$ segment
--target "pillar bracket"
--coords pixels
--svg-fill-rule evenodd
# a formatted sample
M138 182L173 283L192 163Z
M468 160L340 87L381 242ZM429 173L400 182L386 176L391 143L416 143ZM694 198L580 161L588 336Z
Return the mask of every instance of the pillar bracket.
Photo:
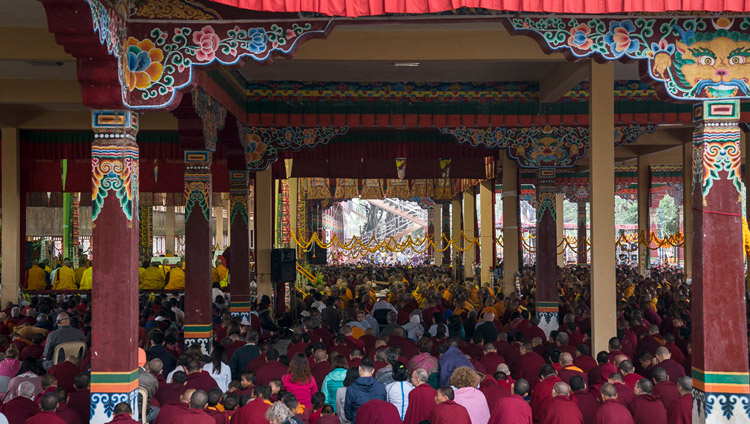
M235 219L239 214L246 226L248 223L248 196L249 192L248 183L248 171L230 171L230 225L234 223Z
M198 206L209 223L211 218L210 199L212 189L211 184L211 151L184 151L184 157L186 166L184 187L185 211L185 222L189 219L194 207Z

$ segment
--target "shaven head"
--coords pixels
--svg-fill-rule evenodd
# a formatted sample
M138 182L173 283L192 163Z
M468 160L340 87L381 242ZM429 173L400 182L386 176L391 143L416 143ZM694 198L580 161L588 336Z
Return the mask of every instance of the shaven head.
M573 364L573 358L571 354L567 352L563 352L560 356L559 362L561 366L565 367Z
M656 383L667 381L669 377L665 369L661 367L656 367L652 372L652 377Z
M636 382L634 389L635 395L645 395L653 393L653 383L649 379L643 378Z
M617 391L614 385L610 383L604 383L601 388L600 391L601 396L603 401L606 401L608 399L616 399L618 395Z
M197 390L190 396L190 409L204 409L208 403L208 396L206 392L202 390Z
M691 393L692 391L692 380L690 376L684 376L679 378L677 386L678 386L678 390L681 395L685 395Z
M182 403L189 404L191 399L192 395L196 390L197 389L186 389L183 393L180 398L180 402Z
M529 392L530 390L530 386L527 380L521 378L521 379L516 380L513 384L513 393L522 397L526 396Z
M567 383L563 382L557 382L553 387L553 391L552 395L553 397L560 396L569 396L570 394L570 387Z

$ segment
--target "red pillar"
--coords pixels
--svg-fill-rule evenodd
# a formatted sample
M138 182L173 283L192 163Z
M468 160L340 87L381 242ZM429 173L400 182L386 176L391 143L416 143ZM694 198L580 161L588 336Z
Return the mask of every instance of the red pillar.
M577 220L577 261L578 265L586 265L588 261L587 258L587 247L585 242L587 234L586 204L587 202L583 201L578 203Z
M539 325L549 337L550 332L559 329L558 317L559 312L558 305L557 272L557 252L556 203L555 168L538 169L536 190L537 200L537 242L536 261L537 283L536 295L537 307L537 316L539 320Z
M206 150L192 151L185 150L184 155L186 167L184 180L185 218L185 254L186 260L184 345L187 347L196 343L200 345L205 354L210 354L213 335L211 287L212 276L211 257L212 246L211 241L211 227L210 223L212 202L211 152Z
M743 261L742 216L740 199L741 185L741 165L739 117L739 100L705 101L695 107L694 115L697 125L693 137L694 156L693 249L692 313L693 319L693 423L745 422L747 418L746 407L750 403L748 373L748 348Z
M232 316L249 319L250 308L249 245L248 212L249 196L248 171L230 171L230 210L229 214L232 245L231 245L230 268L230 292L231 296L230 309Z
M133 411L137 411L138 283L137 263L139 258L138 201L138 172L139 150L135 139L138 127L138 116L130 111L119 110L115 111L93 111L93 127L95 138L92 144L92 241L96 254L96 263L93 272L94 285L92 293L93 304L92 313L91 411L90 422L99 424L111 421L113 406L120 402L129 402Z

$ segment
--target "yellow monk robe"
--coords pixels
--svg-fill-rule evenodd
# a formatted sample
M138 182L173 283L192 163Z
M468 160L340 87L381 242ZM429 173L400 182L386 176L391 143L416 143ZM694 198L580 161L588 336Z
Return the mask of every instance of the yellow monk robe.
M165 288L167 290L184 290L185 286L185 273L183 269L179 267L172 267L169 273L169 280Z
M80 289L83 290L91 290L92 288L92 281L93 269L92 267L88 267L84 272L81 279L80 285Z
M149 290L160 289L164 288L165 284L165 276L159 268L155 266L151 266L145 270L142 286L139 288Z
M48 265L46 267L45 265L44 271L49 274L51 274L52 270Z
M226 267L223 264L219 263L219 265L215 268L213 268L212 273L212 281L221 283L227 281L228 271Z
M55 275L55 280L53 283L53 290L78 290L78 285L76 284L75 273L72 269L66 266L62 266L62 267L58 269Z
M82 266L75 269L75 273L76 283L80 285L80 284L83 274L87 268L84 266Z
M631 284L631 285L624 289L623 296L625 300L626 300L633 296L634 292L635 285L633 284Z
M506 309L505 303L502 301L500 301L495 304L495 308L497 312L496 317L500 317L504 316Z
M46 280L46 274L44 270L37 265L33 265L28 272L28 279L27 290L45 290L47 285Z
M144 281L145 273L146 269L140 266L139 266L138 270L139 276L139 286L142 286Z

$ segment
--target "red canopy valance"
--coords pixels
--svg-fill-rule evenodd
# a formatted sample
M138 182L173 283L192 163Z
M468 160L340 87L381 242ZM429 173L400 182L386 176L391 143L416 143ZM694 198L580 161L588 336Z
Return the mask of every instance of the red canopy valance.
M244 9L269 12L315 12L330 16L345 16L350 17L377 16L387 14L422 14L443 12L463 8L482 8L490 10L518 12L535 12L581 14L598 14L650 12L685 11L744 12L750 11L750 1L744 0L212 0L219 3Z

